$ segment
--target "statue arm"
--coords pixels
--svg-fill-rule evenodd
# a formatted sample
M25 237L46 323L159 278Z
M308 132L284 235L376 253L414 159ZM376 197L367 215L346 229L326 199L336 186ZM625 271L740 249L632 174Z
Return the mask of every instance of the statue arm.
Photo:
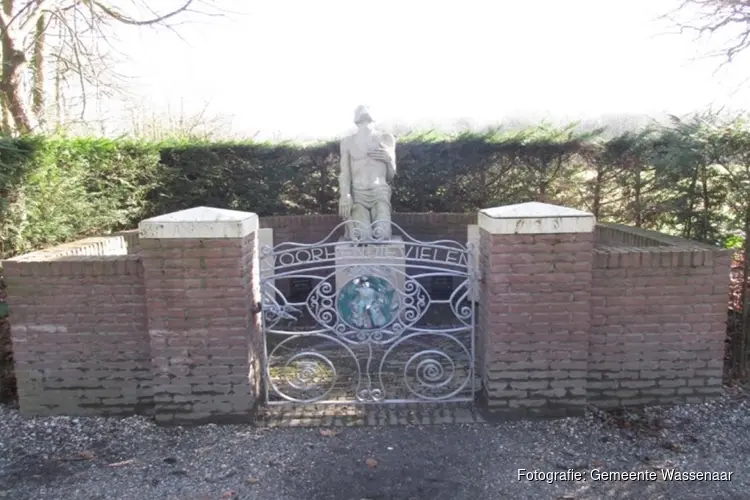
M390 134L384 134L382 140L383 144L385 148L388 160L386 163L388 171L387 172L387 180L390 181L395 177L397 169L395 149L396 145L395 137Z

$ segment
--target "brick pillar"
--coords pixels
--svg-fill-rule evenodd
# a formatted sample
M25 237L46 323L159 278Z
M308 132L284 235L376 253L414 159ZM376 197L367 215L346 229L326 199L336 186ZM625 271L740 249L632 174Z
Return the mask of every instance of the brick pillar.
M199 207L145 220L139 225L148 315L148 326L154 375L153 385L156 422L177 424L208 422L249 422L259 394L262 360L262 340L258 314L253 314L253 305L259 302L259 277L257 251L258 218L254 213Z
M582 414L585 406L590 315L593 245L595 220L592 214L564 207L534 202L481 210L478 218L480 234L479 262L482 279L479 292L477 370L483 381L483 406L490 416L558 416Z

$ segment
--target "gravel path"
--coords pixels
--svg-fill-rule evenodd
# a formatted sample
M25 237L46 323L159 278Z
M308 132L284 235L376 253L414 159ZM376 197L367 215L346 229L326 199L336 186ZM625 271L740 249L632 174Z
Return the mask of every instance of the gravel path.
M239 499L288 500L529 499L747 499L750 495L750 406L741 392L734 392L713 403L615 415L592 411L585 418L496 424L367 427L335 429L309 428L268 429L249 426L204 426L193 428L159 428L145 418L112 419L63 417L26 419L8 407L0 407L0 498L25 499ZM688 471L732 472L731 481L594 481L589 473L596 468L606 471L655 471L665 467ZM581 471L586 481L518 481L520 468L545 472Z

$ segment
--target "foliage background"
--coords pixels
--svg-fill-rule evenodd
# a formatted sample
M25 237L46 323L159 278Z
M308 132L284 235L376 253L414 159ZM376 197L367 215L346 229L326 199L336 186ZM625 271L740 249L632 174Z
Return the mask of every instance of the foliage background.
M709 125L698 119L608 136L605 129L582 132L578 126L554 127L546 124L519 130L493 130L449 136L432 133L413 133L398 138L398 174L393 191L395 212L473 212L485 207L536 200L562 204L591 211L598 219L654 229L724 246L742 236L747 203L744 164L750 157L745 147L745 123L737 120L721 125ZM76 238L134 227L142 218L200 205L251 211L264 215L335 213L337 201L338 143L334 141L304 146L291 143L217 142L185 139L156 142L58 137L26 137L18 139L0 139L0 257L7 257Z

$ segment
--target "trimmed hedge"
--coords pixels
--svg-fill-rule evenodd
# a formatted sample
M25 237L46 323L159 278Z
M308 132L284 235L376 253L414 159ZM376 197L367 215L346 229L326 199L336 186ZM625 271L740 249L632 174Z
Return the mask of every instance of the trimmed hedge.
M26 137L21 139L0 139L0 259L82 237L134 227L143 218L202 205L257 212L260 216L336 212L339 162L338 140L306 146L289 143L228 142L224 143L177 142L151 143L120 139ZM487 207L533 200L554 202L588 210L600 219L677 232L703 240L727 233L731 220L700 234L691 233L706 217L697 209L707 204L692 202L701 196L694 183L680 182L695 177L664 152L665 144L677 144L668 131L629 134L604 140L598 131L583 134L574 126L555 128L543 125L526 130L506 132L467 133L452 137L428 133L400 137L397 147L398 173L394 184L393 205L396 212L471 212Z
M159 179L159 150L157 145L104 139L73 139L32 137L15 140L0 140L0 257L7 257L74 239L131 227L141 217L150 212L147 198Z
M400 138L397 147L398 172L393 191L393 205L396 212L467 212L498 204L527 201L545 194L552 197L562 192L557 183L572 166L569 162L575 155L592 148L590 141L594 134L578 134L573 126L559 129L543 126L530 130L511 133L492 131L484 134L468 133L453 137L433 134L417 134ZM255 212L261 215L332 213L336 211L338 186L339 146L337 140L305 147L293 144L249 143L181 144L164 145L161 150L161 163L165 167L161 181L149 198L156 213L164 213L200 205L208 205Z

